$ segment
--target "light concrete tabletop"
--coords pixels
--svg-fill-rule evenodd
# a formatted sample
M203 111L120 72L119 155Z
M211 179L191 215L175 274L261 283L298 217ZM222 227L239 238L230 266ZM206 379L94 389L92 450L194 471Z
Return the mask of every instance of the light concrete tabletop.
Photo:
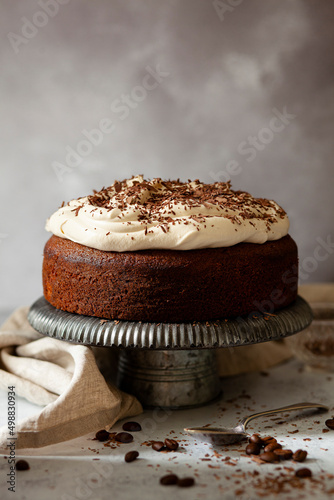
M193 499L235 499L277 498L275 491L282 490L279 497L290 499L315 497L319 499L332 498L334 494L334 432L326 428L325 420L334 414L334 374L307 371L297 360L291 360L262 373L252 373L222 380L223 395L217 400L202 408L175 411L159 409L147 411L133 419L142 424L142 431L133 433L134 441L130 444L116 444L109 446L95 440L93 434L40 449L17 450L17 457L25 457L31 466L29 471L16 471L16 493L8 491L6 482L9 467L6 456L0 456L0 499L22 500L125 499ZM331 407L328 413L306 410L263 417L250 423L247 429L250 433L257 432L264 436L273 435L284 448L307 450L308 456L302 464L291 460L273 464L259 464L244 453L247 442L218 448L190 437L183 431L184 427L210 424L214 426L233 426L242 417L261 410L278 407L302 401L319 402ZM162 476L169 473L175 473L180 477L194 477L196 482L194 486L187 488L160 485L159 481ZM180 447L176 452L155 452L146 441L163 439L171 436L179 441ZM17 405L18 419L40 412L40 408L18 397ZM1 390L1 425L6 425L7 392ZM296 479L293 472L302 467L308 467L312 472L312 478ZM131 463L124 462L124 454L130 450L138 450L139 458ZM120 431L124 422L118 422L112 431Z

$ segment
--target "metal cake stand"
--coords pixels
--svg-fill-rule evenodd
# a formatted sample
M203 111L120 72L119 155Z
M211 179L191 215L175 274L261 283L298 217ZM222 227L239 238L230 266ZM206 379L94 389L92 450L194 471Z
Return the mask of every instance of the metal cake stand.
M187 323L154 323L108 320L65 312L52 306L42 297L31 306L28 317L31 326L41 333L53 338L87 346L107 347L119 350L117 384L124 391L136 395L143 405L147 407L182 408L203 405L217 397L221 389L215 358L214 348L240 346L282 339L306 328L312 322L312 313L308 304L299 295L293 304L277 312L273 315L256 313L234 319Z

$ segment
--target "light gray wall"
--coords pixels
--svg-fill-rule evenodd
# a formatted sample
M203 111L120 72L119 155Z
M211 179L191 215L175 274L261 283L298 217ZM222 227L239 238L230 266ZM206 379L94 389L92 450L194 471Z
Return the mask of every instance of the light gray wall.
M1 0L1 136L0 307L11 308L34 301L41 293L41 269L43 246L48 236L44 229L45 220L62 202L111 184L114 180L141 173L150 178L199 178L207 182L231 177L234 188L247 190L256 195L276 199L287 211L291 220L291 233L299 246L304 281L334 280L333 248L314 254L321 238L334 240L333 221L333 89L334 3L329 1L221 0L219 13L215 7L219 2L199 0L57 0ZM66 147L75 148L85 138L81 131L96 128L104 117L112 120L114 129L73 168L65 164ZM154 79L145 76L156 67L163 73L155 89L143 90L143 84L153 85ZM249 150L252 136L259 136L257 149ZM130 104L120 109L120 102L132 94ZM276 114L285 113L284 123L273 120ZM61 176L59 164L64 164L67 169Z

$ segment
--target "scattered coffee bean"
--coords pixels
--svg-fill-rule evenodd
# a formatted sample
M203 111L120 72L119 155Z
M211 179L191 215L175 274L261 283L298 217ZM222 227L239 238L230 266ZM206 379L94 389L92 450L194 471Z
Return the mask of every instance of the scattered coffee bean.
M270 441L264 448L264 452L271 452L277 449L281 449L282 447L282 445L276 442Z
M297 477L302 478L311 477L312 475L312 471L309 469L307 468L304 468L296 470L295 475Z
M273 462L277 461L278 457L272 452L266 452L264 453L263 453L258 457L262 460L266 462Z
M257 434L253 434L249 439L249 442L252 443L259 444L261 447L264 443L261 437Z
M29 470L30 468L30 466L26 460L18 460L15 465L17 471L18 470Z
M173 451L177 450L179 446L179 444L176 440L172 439L170 439L166 438L164 443L167 449Z
M23 460L18 460L16 463L16 470L20 471L29 470L30 468L29 463L27 461Z
M160 484L165 485L174 485L178 483L178 479L177 475L173 474L169 474L165 476L163 476L160 480Z
M291 458L293 454L292 450L288 449L282 449L278 448L274 450L273 449L273 453L282 460L287 460Z
M136 422L125 422L122 427L124 431L135 432L141 431L141 429L142 429L140 424Z
M109 432L103 429L96 432L95 438L101 442L106 441L109 439Z
M334 430L334 418L330 419L327 419L325 422L325 424L329 429Z
M292 457L294 461L299 462L303 462L306 458L307 455L307 451L299 449L294 453L293 453Z
M129 463L134 461L139 455L138 451L130 451L126 453L125 458L125 462Z
M246 454L251 455L259 455L261 450L261 444L252 442L248 444L245 451L246 451Z
M152 444L152 448L156 451L161 451L164 447L164 443L161 441L154 441Z
M270 436L268 436L263 438L262 439L262 440L264 444L265 445L269 444L271 442L276 442L278 441L274 438Z
M133 441L133 436L130 434L126 432L120 432L115 435L115 440L118 442L125 443L129 443Z
M178 478L177 485L180 487L189 487L194 485L195 484L195 480L194 479L190 477L185 477L187 478L179 479Z

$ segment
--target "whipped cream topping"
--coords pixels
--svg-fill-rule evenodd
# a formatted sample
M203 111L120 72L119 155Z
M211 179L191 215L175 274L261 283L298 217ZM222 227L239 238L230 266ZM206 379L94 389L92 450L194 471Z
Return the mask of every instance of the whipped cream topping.
M55 235L89 247L101 250L122 252L155 249L189 250L232 246L242 242L261 244L267 241L280 239L288 233L289 221L283 209L273 201L253 197L245 192L231 190L230 182L224 183L204 184L197 180L186 183L175 181L162 181L159 177L147 182L141 175L121 182L116 181L113 185L91 195L70 201L67 205L60 208L47 220L46 229Z

